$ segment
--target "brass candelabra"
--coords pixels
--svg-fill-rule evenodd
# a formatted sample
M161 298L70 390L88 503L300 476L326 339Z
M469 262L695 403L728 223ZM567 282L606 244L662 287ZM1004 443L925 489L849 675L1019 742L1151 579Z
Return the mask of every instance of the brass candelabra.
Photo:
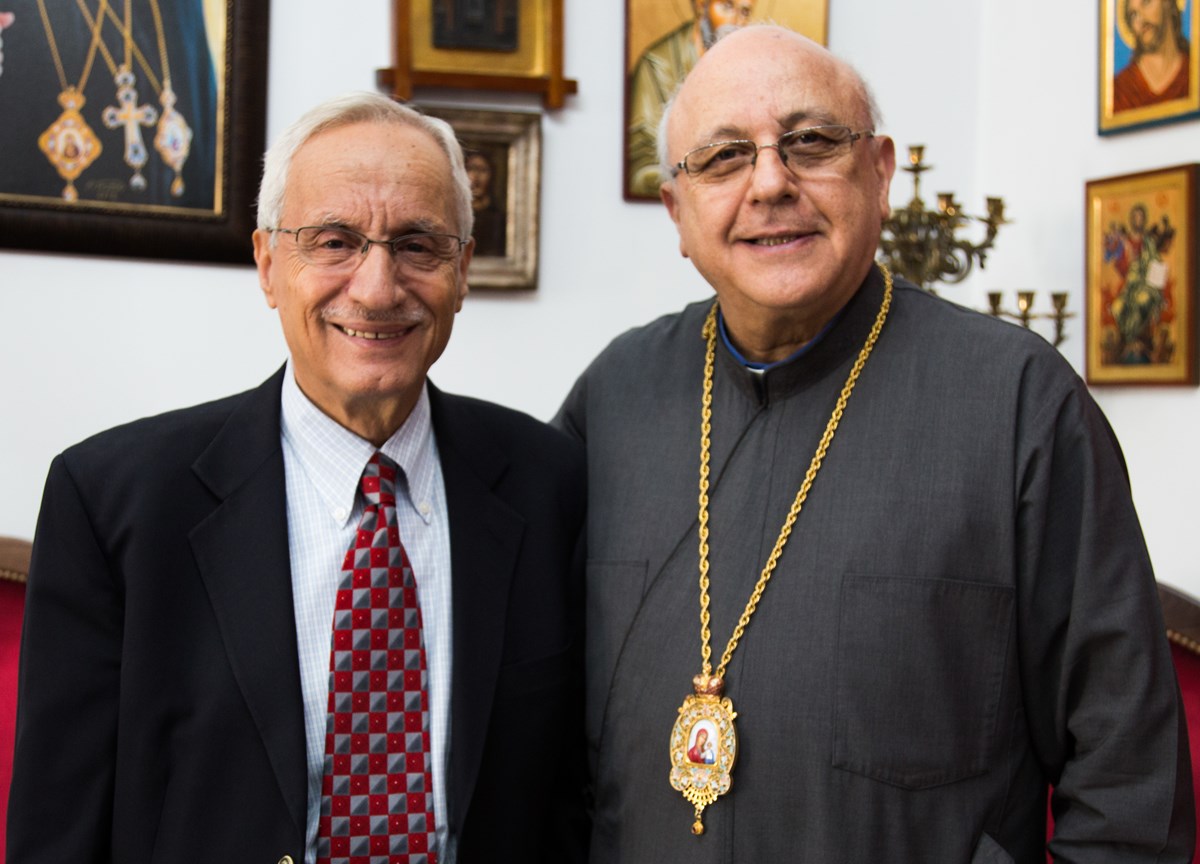
M1065 338L1065 320L1074 317L1074 313L1066 311L1068 296L1067 292L1055 292L1051 294L1052 312L1036 313L1032 309L1036 292L1029 290L1023 290L1016 293L1016 312L1003 309L1002 293L998 291L988 292L989 314L995 317L1007 318L1017 321L1028 330L1033 320L1051 320L1054 325L1054 336L1052 343L1057 349Z
M987 216L975 217L965 214L951 192L937 193L937 210L927 210L920 196L920 176L932 167L923 161L924 145L911 145L908 149L908 164L901 169L912 175L914 194L907 206L894 209L884 223L880 243L881 255L893 271L928 291L933 282L959 283L971 273L977 260L981 270L985 265L987 252L992 248L1000 226L1006 224L1003 199L996 197L986 198ZM973 221L982 222L987 228L982 242L974 243L959 234L959 230Z
M895 208L884 222L880 242L881 257L894 272L932 293L933 282L960 283L972 272L976 264L983 269L1001 226L1010 223L1005 217L1003 198L986 197L986 216L968 216L952 192L938 192L936 209L928 210L920 196L921 175L933 167L924 161L924 145L911 145L908 149L908 164L901 167L913 177L913 198L904 208ZM988 297L990 315L1016 321L1028 329L1035 320L1050 320L1054 326L1053 344L1058 347L1065 338L1065 322L1075 314L1066 311L1067 292L1051 293L1052 312L1033 312L1035 291L1017 291L1016 312L1004 309L1001 292L989 292ZM986 227L982 240L974 242L961 235L959 231L973 222L980 222Z

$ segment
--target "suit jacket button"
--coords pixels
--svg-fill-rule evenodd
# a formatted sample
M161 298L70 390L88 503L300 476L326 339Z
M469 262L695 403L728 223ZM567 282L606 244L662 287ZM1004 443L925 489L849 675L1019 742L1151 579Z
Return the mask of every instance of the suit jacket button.
M289 855L285 855L280 858L277 864L294 864L293 858Z

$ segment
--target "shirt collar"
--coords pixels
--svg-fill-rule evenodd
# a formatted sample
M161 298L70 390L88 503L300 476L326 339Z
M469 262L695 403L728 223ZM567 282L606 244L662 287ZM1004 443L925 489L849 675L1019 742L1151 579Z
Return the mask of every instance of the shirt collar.
M737 350L728 336L722 311L718 307L718 326L720 335L727 349L736 360L748 369L755 372L764 372L790 363L798 359L820 343L826 334L834 327L841 316L841 310L812 338L787 357L770 363L764 363L748 360Z
M427 386L424 382L417 403L403 425L379 448L337 423L313 403L300 389L294 377L290 358L285 371L281 397L281 433L293 449L306 475L327 506L330 514L343 525L354 513L362 473L367 462L377 449L395 461L403 471L398 483L398 500L413 508L421 519L428 522L430 517L428 506L421 506L433 499L433 472L430 467L437 457L433 434ZM399 494L404 488L408 495Z

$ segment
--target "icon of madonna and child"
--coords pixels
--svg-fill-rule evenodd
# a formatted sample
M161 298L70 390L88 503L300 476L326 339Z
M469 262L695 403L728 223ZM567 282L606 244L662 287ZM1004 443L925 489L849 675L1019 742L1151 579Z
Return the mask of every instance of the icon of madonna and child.
M689 747L686 752L687 758L691 763L703 765L711 765L716 763L717 750L716 746L717 736L715 726L712 721L706 719L699 721L693 726L689 735Z

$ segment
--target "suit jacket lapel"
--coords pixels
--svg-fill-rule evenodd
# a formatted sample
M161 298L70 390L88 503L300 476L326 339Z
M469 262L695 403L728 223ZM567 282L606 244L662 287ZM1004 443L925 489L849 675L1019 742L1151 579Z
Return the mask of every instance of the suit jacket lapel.
M449 789L450 829L461 837L464 816L473 793L485 745L505 637L507 599L524 528L524 520L492 491L508 465L507 456L494 445L472 412L469 401L443 394L430 384L431 411L446 492L450 526L453 597L453 670L452 675Z
M282 370L246 397L192 468L221 502L208 518L195 527L190 535L194 555L217 617L231 667L268 752L281 792L301 835L306 825L307 791L303 710L288 547L285 477L280 437L280 404Z

